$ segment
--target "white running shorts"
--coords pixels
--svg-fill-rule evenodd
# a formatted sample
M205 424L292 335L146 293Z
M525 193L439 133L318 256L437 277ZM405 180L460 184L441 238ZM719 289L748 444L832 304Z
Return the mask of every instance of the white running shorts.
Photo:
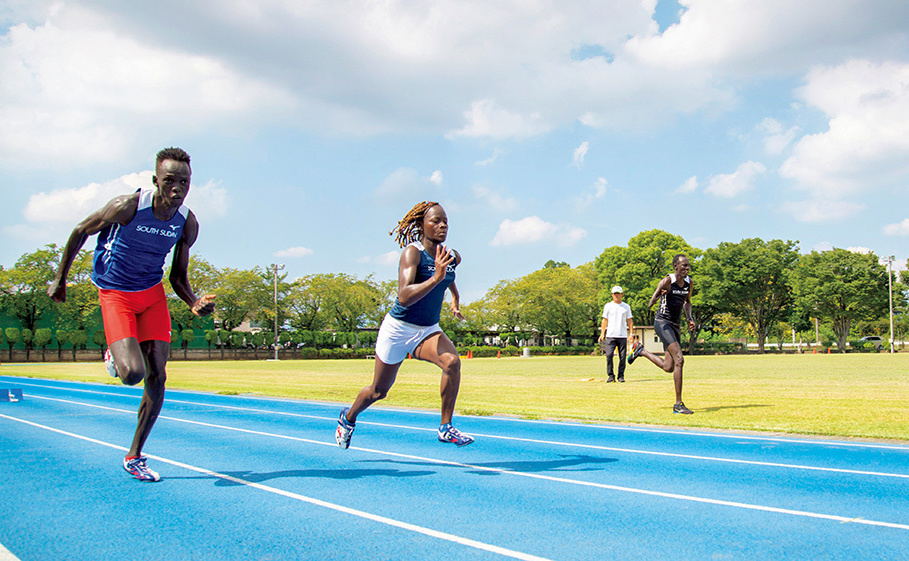
M407 357L408 353L412 353L417 346L432 334L442 331L437 323L431 326L420 326L408 323L386 315L381 323L375 347L377 358L386 364L396 364L401 362Z

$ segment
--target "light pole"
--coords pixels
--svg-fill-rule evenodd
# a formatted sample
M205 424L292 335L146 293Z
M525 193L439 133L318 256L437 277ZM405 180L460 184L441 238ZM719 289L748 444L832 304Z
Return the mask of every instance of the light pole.
M285 264L270 264L273 271L274 281L274 309L275 313L274 324L274 332L275 336L274 343L274 360L279 360L278 355L278 310L277 287L278 271L285 268Z
M888 262L888 279L889 301L890 336L890 353L894 354L894 338L893 315L893 304L892 281L892 262L895 256L888 256L887 260Z

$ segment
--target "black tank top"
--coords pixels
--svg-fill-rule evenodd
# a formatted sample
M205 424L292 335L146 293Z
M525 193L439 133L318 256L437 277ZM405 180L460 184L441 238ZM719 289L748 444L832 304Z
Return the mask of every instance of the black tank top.
M690 277L686 276L682 287L676 284L676 276L674 273L669 275L670 285L668 292L662 295L660 299L660 305L655 317L679 325L682 311L683 305L687 300L689 294L690 284Z

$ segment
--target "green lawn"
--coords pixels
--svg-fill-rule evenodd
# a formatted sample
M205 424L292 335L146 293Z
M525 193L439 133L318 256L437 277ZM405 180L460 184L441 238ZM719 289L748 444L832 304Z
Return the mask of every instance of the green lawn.
M690 417L671 414L673 399L672 378L642 358L627 369L625 384L605 384L605 359L592 357L542 357L463 360L458 413L472 415L514 415L527 418L566 419L867 438L909 440L909 353L895 354L720 356L686 356L684 401L696 413ZM360 389L371 380L373 364L370 360L301 360L297 361L171 362L168 367L168 388L227 393L254 394L350 403ZM434 409L438 407L439 370L428 364L408 359L402 367L396 384L383 405ZM100 362L90 363L3 364L0 374L112 383Z

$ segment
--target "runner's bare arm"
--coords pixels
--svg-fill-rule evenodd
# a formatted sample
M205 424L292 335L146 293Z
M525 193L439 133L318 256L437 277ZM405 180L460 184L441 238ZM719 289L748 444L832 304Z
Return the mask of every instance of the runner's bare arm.
M138 193L119 196L112 199L103 207L88 216L74 228L63 251L56 274L48 290L48 295L57 302L66 302L66 280L73 261L88 238L113 224L126 224L133 219L137 211L138 203Z
M192 313L199 316L207 316L214 311L215 294L207 294L198 299L194 293L188 278L189 252L190 247L194 244L198 236L199 224L194 214L190 210L183 228L183 233L174 248L174 253L169 280L178 297L190 306Z

